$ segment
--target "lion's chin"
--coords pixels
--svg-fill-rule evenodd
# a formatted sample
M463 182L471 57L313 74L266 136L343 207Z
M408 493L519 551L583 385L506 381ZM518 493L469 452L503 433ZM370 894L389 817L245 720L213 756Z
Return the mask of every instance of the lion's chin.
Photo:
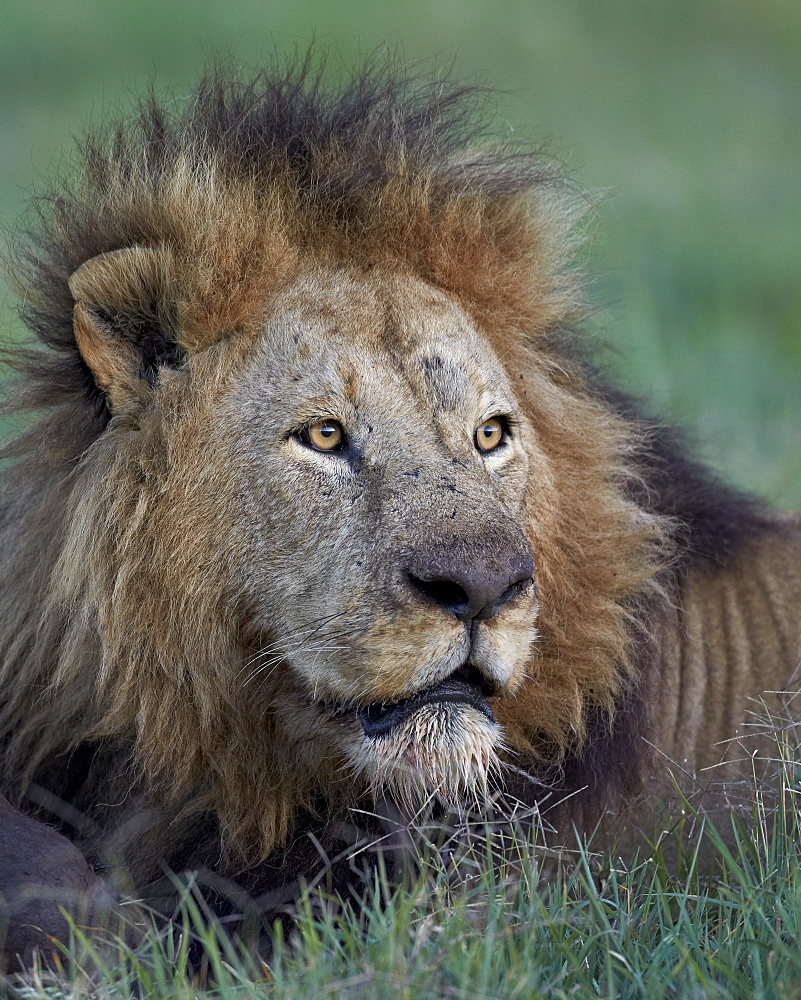
M374 797L386 796L412 815L435 801L456 808L480 804L487 797L490 777L501 769L498 754L502 744L501 731L488 709L484 711L464 701L444 701L424 702L382 731L370 736L366 730L350 755L356 769L369 780Z

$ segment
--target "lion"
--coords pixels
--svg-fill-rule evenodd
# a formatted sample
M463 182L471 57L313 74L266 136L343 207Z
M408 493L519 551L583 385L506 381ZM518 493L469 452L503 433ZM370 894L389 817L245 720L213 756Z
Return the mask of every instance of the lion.
M535 806L548 797L561 837L581 815L590 823L677 776L736 781L756 765L740 746L756 704L792 711L801 653L801 522L727 486L688 455L679 436L599 375L581 336L581 280L573 262L578 212L568 184L541 153L486 141L478 90L366 69L333 90L309 61L247 80L216 71L178 108L148 97L136 118L90 134L81 147L79 179L47 199L14 264L22 315L40 343L13 358L20 375L9 408L35 411L27 430L6 446L2 516L0 711L2 791L30 816L69 835L93 865L119 864L132 894L154 899L162 873L201 869L281 899L315 853L303 837L342 838L353 810L481 807L502 792Z

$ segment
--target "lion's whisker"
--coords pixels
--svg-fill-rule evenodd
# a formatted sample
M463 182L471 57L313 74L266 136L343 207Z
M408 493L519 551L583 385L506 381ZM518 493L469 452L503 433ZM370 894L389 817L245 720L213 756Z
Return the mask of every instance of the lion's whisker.
M241 670L243 671L253 662L275 650L283 647L301 636L315 633L330 622L346 613L342 611L334 614L311 620L304 625L280 639L257 651L245 661Z
M266 670L271 671L262 678L262 681L266 680L270 675L273 669L281 662L285 660L284 654L280 654L261 664L244 679L243 686L247 685L255 678ZM320 652L344 650L352 647L341 645L324 645L320 646L312 645L301 648L303 650L293 650L292 652Z

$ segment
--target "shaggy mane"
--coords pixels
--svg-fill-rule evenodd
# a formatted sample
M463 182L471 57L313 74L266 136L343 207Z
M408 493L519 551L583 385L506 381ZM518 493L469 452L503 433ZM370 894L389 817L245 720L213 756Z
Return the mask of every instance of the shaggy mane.
M517 763L555 775L566 787L591 785L593 796L638 772L658 615L672 615L676 581L691 558L727 558L736 542L714 510L734 511L739 524L758 518L757 509L686 460L672 435L638 418L626 398L598 385L565 332L580 312L571 258L574 213L562 183L540 154L486 143L482 91L368 69L333 92L308 57L300 66L242 81L216 71L185 104L166 107L151 95L132 120L95 132L81 146L79 179L39 202L39 223L16 255L15 278L24 302L21 313L42 346L12 359L22 376L8 409L37 409L38 419L1 454L22 459L6 470L0 536L9 557L0 595L6 646L0 666L0 757L13 795L46 758L56 758L91 743L92 775L69 773L87 784L118 773L121 799L143 775L146 792L158 787L175 809L206 809L217 815L224 839L262 856L286 838L299 805L313 811L319 790L301 787L265 734L267 708L231 686L219 664L229 662L237 639L206 552L188 545L179 565L157 550L142 550L140 525L172 517L145 488L147 474L159 466L168 430L153 429L146 463L116 452L102 434L112 416L76 344L68 279L87 259L122 248L154 248L169 261L168 304L154 286L142 308L158 327L154 363L180 365L186 352L200 352L230 337L258 330L271 298L312 266L386 267L422 277L455 297L483 329L506 366L551 464L536 471L527 514L540 591L542 641L532 662L532 676L513 703L498 709ZM163 582L164 594L152 596L144 586L143 565ZM188 538L203 538L197 513L187 511ZM114 637L99 656L98 621ZM70 781L51 769L51 786L67 788ZM193 670L202 657L207 675L193 681ZM205 475L200 455L189 482Z

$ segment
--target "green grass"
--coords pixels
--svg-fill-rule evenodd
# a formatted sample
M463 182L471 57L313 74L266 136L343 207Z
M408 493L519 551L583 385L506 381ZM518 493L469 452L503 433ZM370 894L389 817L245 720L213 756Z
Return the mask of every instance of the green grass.
M599 851L580 838L558 851L548 848L547 817L528 811L517 822L465 820L448 833L418 825L405 850L406 864L389 881L379 858L371 885L357 897L335 898L318 889L301 893L289 922L277 923L257 947L231 938L188 887L179 921L160 929L135 906L124 937L96 930L92 935L77 931L50 967L41 966L8 984L20 1000L102 1000L219 998L223 1000L295 1000L330 997L334 1000L537 1000L605 998L620 1000L798 1000L801 996L801 770L798 726L783 708L779 714L755 705L751 720L755 733L774 732L770 781L758 756L753 777L730 789L739 805L733 811L726 796L702 799L716 811L701 812L694 801L680 793L668 814L637 849ZM639 806L631 820L643 825L645 813ZM657 809L646 796L642 808Z
M148 937L136 947L82 938L65 951L62 968L56 975L39 970L16 988L26 1000L88 996L110 1000L188 998L199 996L277 1000L332 997L353 1000L419 1000L448 997L463 1000L614 997L646 1000L703 998L794 998L801 995L801 844L795 788L786 781L777 815L755 796L752 816L716 828L706 820L692 837L668 836L679 845L678 858L668 868L661 847L629 866L578 847L559 875L543 878L542 851L523 833L503 853L479 843L455 870L432 859L412 883L395 889L377 873L373 890L359 904L306 894L299 902L296 923L287 940L277 927L272 954L242 948L205 920L190 896L182 925ZM200 937L207 957L201 971L188 962L188 941ZM715 877L702 873L698 860L703 855L716 857Z

